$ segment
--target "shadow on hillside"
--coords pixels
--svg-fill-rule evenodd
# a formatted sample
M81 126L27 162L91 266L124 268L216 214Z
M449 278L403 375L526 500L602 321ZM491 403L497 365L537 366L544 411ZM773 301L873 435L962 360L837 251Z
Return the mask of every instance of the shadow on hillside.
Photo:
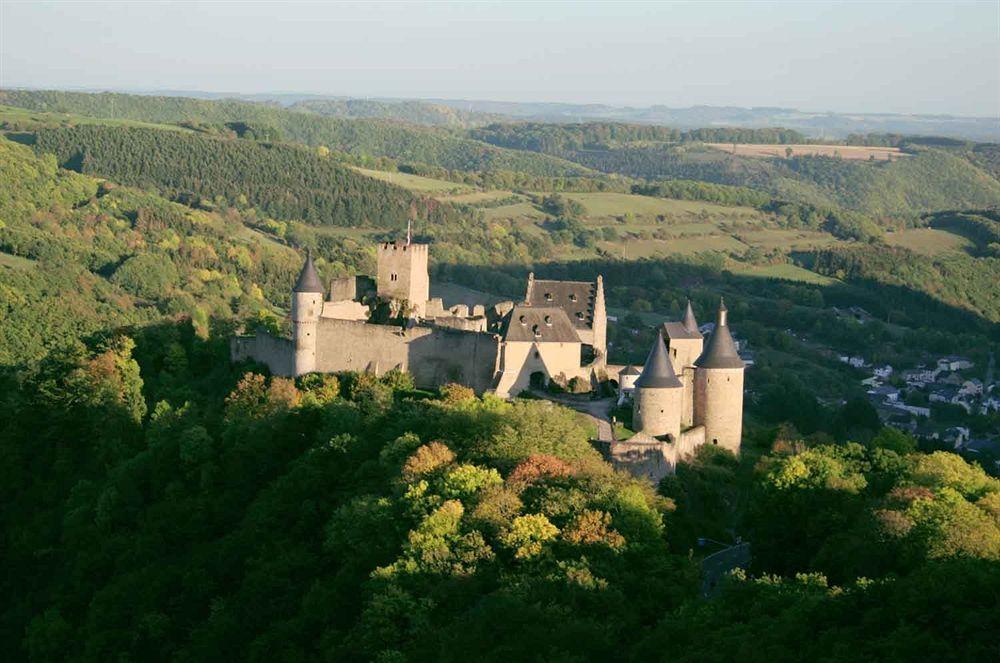
M447 281L516 300L523 299L527 274L533 270L538 278L577 280L591 280L602 274L609 307L631 309L637 300L649 302L655 311L663 308L656 306L666 292L677 303L690 294L707 304L717 296L726 296L728 302L759 306L767 302L817 311L822 309L860 307L882 322L916 329L927 328L958 334L983 334L995 342L1000 341L1000 326L972 312L948 304L916 290L866 279L823 285L742 275L687 261L658 258L629 261L599 259L545 263L534 266L520 264L482 265L453 264L435 265L431 280ZM659 311L668 315L679 315L680 311ZM817 300L811 292L819 293L822 298Z

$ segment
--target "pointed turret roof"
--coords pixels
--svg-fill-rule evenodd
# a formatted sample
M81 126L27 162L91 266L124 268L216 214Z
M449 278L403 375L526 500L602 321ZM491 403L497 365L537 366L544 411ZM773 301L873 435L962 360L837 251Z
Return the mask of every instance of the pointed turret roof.
M739 357L736 346L727 323L727 310L721 298L716 326L702 354L695 362L695 367L710 369L724 369L745 368L745 364Z
M294 288L292 292L303 293L323 293L324 289L313 262L310 249L307 253L305 261Z
M636 382L636 387L643 388L679 388L683 386L676 376L668 356L662 333L658 331L652 347L639 378Z
M690 299L688 299L687 302L686 309L683 320L683 325L686 330L691 333L698 333L698 325L693 310Z

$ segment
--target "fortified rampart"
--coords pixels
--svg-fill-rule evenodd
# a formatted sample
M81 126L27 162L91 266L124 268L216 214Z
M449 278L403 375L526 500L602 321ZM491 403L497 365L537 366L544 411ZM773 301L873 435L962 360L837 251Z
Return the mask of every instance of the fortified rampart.
M367 324L359 321L322 318L319 323L319 333L325 341L318 348L316 370L320 372L369 371L381 375L395 368L410 372L417 386L434 387L450 382L465 384L480 393L492 388L497 370L499 350L499 339L496 335L428 326L416 326L406 329L396 326Z
M267 333L262 332L255 335L241 336L236 336L230 339L230 345L231 359L237 362L251 360L267 365L272 374L282 376L292 376L293 372L294 345L290 339L275 337Z
M627 440L607 442L602 451L607 461L617 469L625 470L634 476L646 478L656 484L665 477L675 473L678 463L693 455L698 447L705 443L705 427L697 426L681 433L677 439L672 441L663 441L643 433L637 433Z

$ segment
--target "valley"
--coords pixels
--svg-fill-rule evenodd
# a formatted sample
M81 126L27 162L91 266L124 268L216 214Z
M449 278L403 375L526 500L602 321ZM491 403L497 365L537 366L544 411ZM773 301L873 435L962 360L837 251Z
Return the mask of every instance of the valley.
M995 518L1000 430L993 357L1000 349L1000 183L991 164L995 146L870 135L853 146L817 144L788 129L689 130L610 123L559 125L434 112L422 124L398 122L391 105L310 103L297 109L243 101L3 90L0 111L0 404L5 531L14 532L4 589L15 600L1 615L5 643L37 660L83 647L88 661L127 651L137 660L247 659L420 660L511 651L510 661L544 650L556 632L571 660L653 659L681 648L678 630L745 610L732 592L781 606L784 629L817 631L814 608L860 611L883 626L911 607L909 591L932 598L958 584L963 614L982 614L993 597L985 578L1000 553ZM233 363L231 339L260 335L290 344L296 283L307 251L321 289L378 271L379 246L401 247L408 228L429 254L429 296L449 308L523 301L528 274L547 281L603 283L608 365L644 367L664 321L682 320L689 302L710 339L723 297L746 374L739 455L705 443L657 484L613 470L593 444L594 426L558 402L617 404L617 373L592 385L581 379L501 398L451 383L429 388L401 369L280 377L252 357ZM752 543L748 570L723 579L718 599L697 599L705 539L730 540L736 535ZM910 652L908 629L891 630L877 642L839 617L836 635L876 654ZM729 632L733 643L699 651L698 660L747 651L747 635ZM620 440L636 432L632 406L611 409ZM393 318L381 338L405 337L409 322ZM834 646L825 639L806 648L818 656ZM953 633L923 633L942 648Z

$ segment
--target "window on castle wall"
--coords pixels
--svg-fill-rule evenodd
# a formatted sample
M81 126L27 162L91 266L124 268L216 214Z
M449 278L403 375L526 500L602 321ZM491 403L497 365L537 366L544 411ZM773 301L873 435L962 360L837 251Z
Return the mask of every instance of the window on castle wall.
M718 440L717 438L713 438L713 445L718 445Z

